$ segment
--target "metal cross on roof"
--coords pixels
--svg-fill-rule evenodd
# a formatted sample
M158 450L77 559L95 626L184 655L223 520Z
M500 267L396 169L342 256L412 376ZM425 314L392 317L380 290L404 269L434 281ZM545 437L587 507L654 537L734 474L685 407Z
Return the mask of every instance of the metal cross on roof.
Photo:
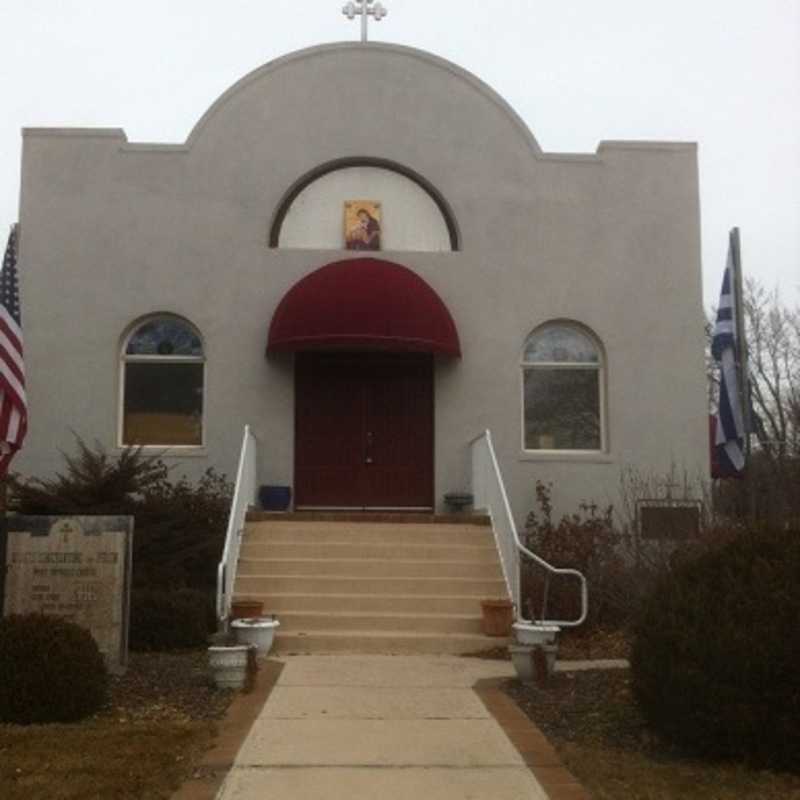
M367 39L368 17L372 15L377 23L388 14L388 10L384 7L380 1L376 2L373 0L355 0L347 3L343 6L342 13L351 21L357 16L361 16L361 41L366 43Z

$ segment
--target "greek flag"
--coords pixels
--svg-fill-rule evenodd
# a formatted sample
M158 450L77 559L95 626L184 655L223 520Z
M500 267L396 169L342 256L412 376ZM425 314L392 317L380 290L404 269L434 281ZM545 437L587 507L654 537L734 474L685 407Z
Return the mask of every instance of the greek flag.
M711 347L713 358L720 366L720 384L715 443L723 473L733 475L741 473L745 467L744 446L745 428L741 400L736 323L738 311L736 307L733 277L735 266L732 241L728 255Z

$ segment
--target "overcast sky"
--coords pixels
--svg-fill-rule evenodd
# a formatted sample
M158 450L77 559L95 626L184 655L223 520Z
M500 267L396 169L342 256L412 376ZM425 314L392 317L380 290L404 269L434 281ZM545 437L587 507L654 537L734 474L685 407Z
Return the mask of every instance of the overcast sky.
M550 152L593 152L603 138L699 141L705 303L716 303L730 226L741 227L744 270L770 287L778 285L786 302L800 302L800 0L672 0L667 4L636 0L505 0L384 0L390 16L371 26L371 38L427 49L471 71L503 95L528 124L543 150ZM131 141L182 142L209 105L237 79L266 61L308 45L359 38L358 24L342 17L340 0L91 0L0 0L0 230L17 220L22 126L123 127Z

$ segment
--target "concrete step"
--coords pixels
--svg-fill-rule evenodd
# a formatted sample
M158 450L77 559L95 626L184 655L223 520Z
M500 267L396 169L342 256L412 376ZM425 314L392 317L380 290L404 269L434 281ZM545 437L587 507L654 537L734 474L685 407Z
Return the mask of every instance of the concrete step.
M274 559L240 558L238 572L242 576L261 574L339 576L343 575L379 578L406 577L502 579L502 571L499 563L482 563L421 560L349 559Z
M363 558L493 563L497 561L497 549L492 543L487 546L456 543L451 545L439 544L365 543L301 541L292 542L256 541L244 538L240 554L241 558L320 559L330 558L337 559L354 559Z
M481 635L434 633L419 633L387 632L382 630L366 631L344 631L308 630L304 632L279 632L275 639L275 653L315 653L412 654L462 654L494 648L508 643L508 639L501 637L488 637Z
M425 577L365 577L361 575L338 575L334 576L314 575L254 574L245 575L240 573L236 579L235 592L236 596L247 597L258 593L343 594L423 595L471 596L479 599L508 597L505 580L495 579Z
M481 615L447 614L405 614L367 611L363 612L319 612L285 611L277 615L280 622L280 631L288 633L312 630L337 631L365 631L442 633L453 634L482 634Z
M269 541L275 543L313 542L319 544L324 542L366 544L384 543L393 544L465 544L481 546L494 546L492 528L479 525L363 523L343 522L247 522L244 541L249 542Z
M278 653L464 653L496 647L506 640L482 636L480 599L508 596L493 536L484 519L445 518L407 515L408 519L379 514L359 515L292 514L279 517L252 514L247 524L242 544L235 590L236 596L263 600L265 613L276 614L281 624L275 641Z
M412 524L445 524L491 526L489 514L479 512L471 513L436 513L391 511L393 512L367 511L315 511L311 510L290 512L273 512L257 511L251 508L246 515L247 521L263 521L275 523L286 523L302 521L324 522L379 523L389 523L395 525Z
M343 594L284 593L280 594L274 592L256 593L252 592L247 595L247 599L260 600L264 605L264 613L280 615L284 611L309 612L381 612L413 614L431 613L436 614L458 614L481 615L480 597L467 595L419 595Z

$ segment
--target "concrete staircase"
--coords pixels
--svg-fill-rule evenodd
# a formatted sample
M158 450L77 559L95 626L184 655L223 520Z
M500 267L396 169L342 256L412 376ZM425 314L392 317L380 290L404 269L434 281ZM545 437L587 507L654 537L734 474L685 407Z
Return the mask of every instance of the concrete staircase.
M348 515L299 513L286 515L249 514L242 545L235 589L235 597L262 600L265 614L275 614L280 621L275 647L278 653L460 653L476 651L504 644L506 640L484 636L481 631L481 599L508 597L489 521L486 517L415 515Z

